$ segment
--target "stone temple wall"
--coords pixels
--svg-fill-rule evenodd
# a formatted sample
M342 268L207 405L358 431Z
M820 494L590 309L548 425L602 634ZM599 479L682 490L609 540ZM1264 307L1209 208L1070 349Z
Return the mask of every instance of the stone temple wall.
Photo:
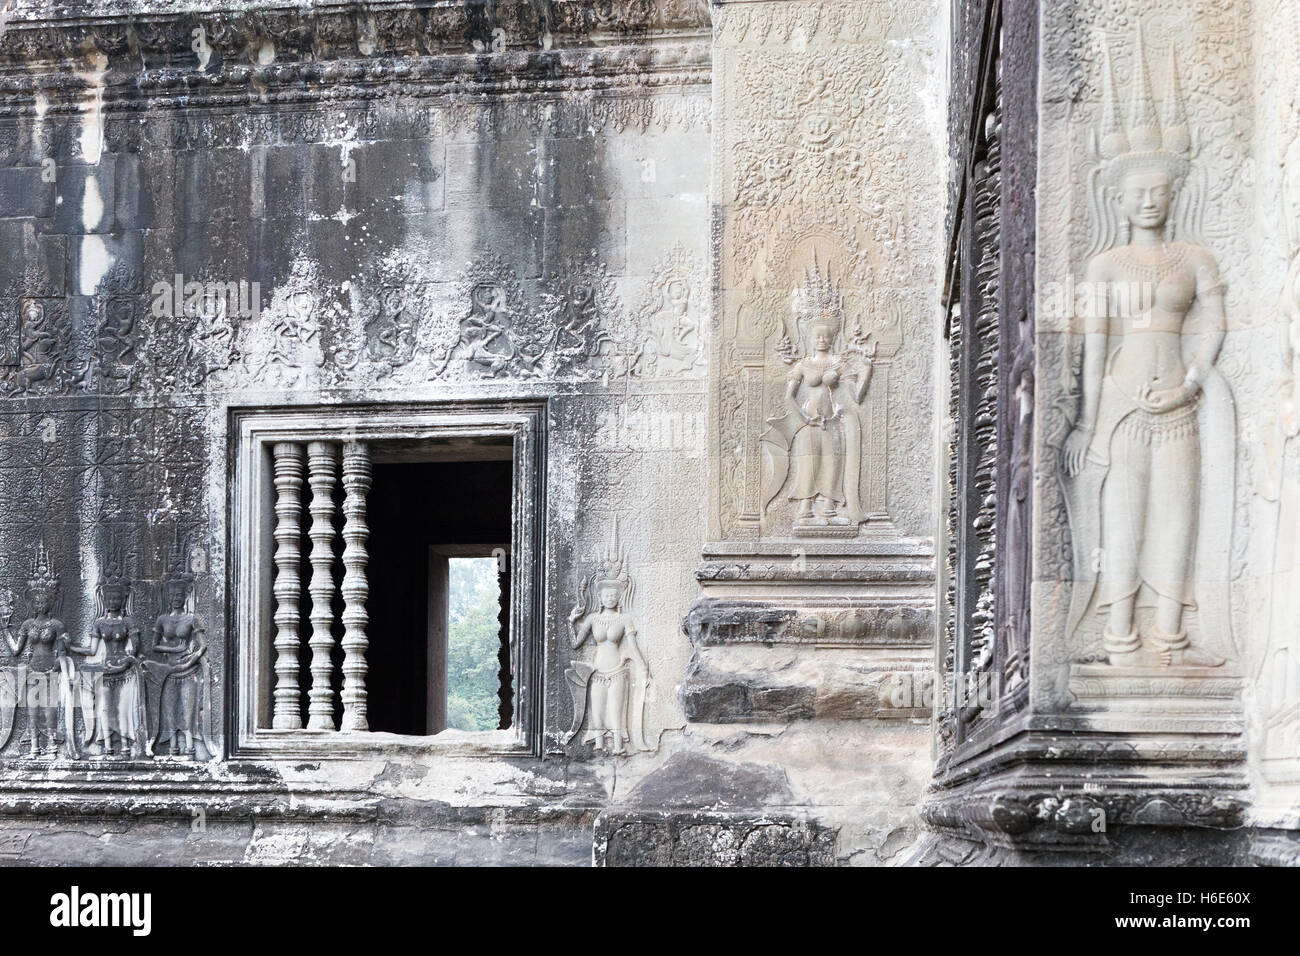
M1054 9L1044 26L1039 218L1038 441L1033 708L1046 723L1070 713L1059 725L1116 733L1142 751L1190 731L1181 747L1164 745L1165 769L1145 771L1149 785L1182 787L1193 776L1203 788L1190 800L1166 799L1173 820L1207 819L1254 805L1241 819L1275 827L1294 806L1294 663L1283 604L1290 590L1290 457L1286 418L1290 391L1287 277L1296 213L1284 197L1289 129L1294 129L1294 36L1281 28L1286 5L1078 4ZM1117 116L1133 150L1155 148L1171 159L1175 191L1166 237L1198 260L1198 291L1181 338L1186 361L1203 365L1217 327L1223 334L1196 410L1201 463L1185 471L1172 461L1156 470L1154 488L1196 502L1194 560L1185 578L1192 592L1182 623L1193 651L1154 671L1142 657L1159 638L1160 595L1147 590L1160 572L1145 571L1135 625L1144 649L1117 664L1100 600L1111 559L1103 540L1091 572L1082 555L1108 527L1107 499L1101 498L1100 528L1086 503L1090 466L1074 478L1064 472L1062 450L1077 414L1090 280L1098 279L1098 252L1124 264L1126 235L1113 196L1127 174L1111 177ZM1153 552L1179 520L1153 501L1144 507ZM1160 142L1142 131L1155 116ZM1147 276L1124 265L1125 277Z
M188 607L207 627L203 668L194 672L214 759L178 760L167 744L109 761L85 724L103 690L72 672L53 671L52 753L28 753L34 712L17 706L0 723L0 856L18 861L478 862L894 862L917 835L916 808L930 768L924 707L895 705L888 680L914 678L930 650L932 497L925 417L937 226L895 207L921 189L941 203L939 14L923 3L901 14L883 0L707 5L692 0L598 3L173 4L157 0L50 5L19 0L0 38L0 509L0 614L14 638L61 621L71 643L87 641L122 592L148 661L171 581L193 582ZM306 410L324 420L371 408L465 408L476 402L543 408L542 500L525 501L542 526L541 686L528 689L542 724L528 747L442 735L420 744L376 733L348 757L247 752L239 746L239 701L271 681L269 655L253 681L239 651L241 562L251 560L238 520L237 420L255 412ZM858 413L861 509L849 529L797 537L784 510L739 536L753 554L704 547L731 534L725 474L764 469L766 420L779 412L791 347L778 331L814 256L843 292L845 314L832 348L857 347L876 375ZM644 750L606 757L571 732L575 702L564 674L591 654L569 640L590 583L613 559L622 562L624 606L644 659ZM744 599L761 562L784 568L765 599L781 621L755 640L714 648L695 606L702 578L726 599ZM719 431L715 395L732 387L736 328L746 334L746 396ZM11 689L30 680L32 648L0 642L0 672ZM138 683L149 741L169 685L147 668ZM836 210L823 215L820 191L841 191ZM48 618L33 604L33 590L54 595ZM733 208L737 235L716 237ZM844 596L870 579L866 599Z
M0 862L771 864L1295 862L1298 794L1295 569L1300 298L1300 50L1291 0L504 0L271 0L0 0ZM373 470L438 454L500 459L502 435L514 441L508 664L515 692L509 729L413 736L365 730L365 667L390 641L365 568L388 569L363 505ZM487 497L430 486L432 503L469 520Z
M1027 560L1033 570L1028 615L1031 625L1015 666L1002 671L995 644L993 681L1013 675L1023 692L970 708L980 733L947 745L925 817L938 831L969 844L946 855L969 862L1296 863L1296 692L1294 641L1295 273L1296 54L1293 5L1284 3L1165 3L1158 0L1076 0L1037 8L1036 190L1031 204L1003 194L999 210L1034 232L1032 293L1005 288L1009 272L1002 260L1001 336L1029 313L1032 342L1023 352L1004 341L998 360L1015 369L1007 406L1033 426L1027 463L997 448L999 487L1019 481L1033 530L1009 539L1025 553L993 553L994 575ZM1030 49L1008 18L1003 31L1001 84ZM1006 2L991 7L1007 17L1025 6ZM971 678L958 657L954 686ZM996 114L1008 132L1020 115Z

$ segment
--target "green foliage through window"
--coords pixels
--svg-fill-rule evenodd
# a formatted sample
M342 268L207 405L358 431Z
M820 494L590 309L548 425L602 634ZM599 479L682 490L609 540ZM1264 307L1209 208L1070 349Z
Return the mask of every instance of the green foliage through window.
M457 558L449 560L447 691L447 727L460 730L479 731L497 729L499 721L498 675L500 638L498 617L500 596L496 559L488 558Z

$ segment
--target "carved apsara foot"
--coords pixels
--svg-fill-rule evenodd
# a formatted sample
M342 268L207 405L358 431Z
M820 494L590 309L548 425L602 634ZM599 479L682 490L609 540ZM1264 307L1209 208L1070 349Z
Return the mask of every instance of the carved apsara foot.
M1153 627L1151 637L1158 652L1158 658L1162 666L1192 666L1215 667L1225 664L1225 659L1202 649L1192 647L1185 629L1173 634L1166 634Z
M1131 666L1136 665L1141 647L1141 642L1135 627L1128 635L1122 637L1115 634L1106 627L1103 631L1103 646L1107 656L1107 662L1113 666Z
M1182 650L1162 652L1160 656L1162 664L1166 666L1186 666L1217 667L1222 665L1226 662L1225 658L1194 647L1190 647Z

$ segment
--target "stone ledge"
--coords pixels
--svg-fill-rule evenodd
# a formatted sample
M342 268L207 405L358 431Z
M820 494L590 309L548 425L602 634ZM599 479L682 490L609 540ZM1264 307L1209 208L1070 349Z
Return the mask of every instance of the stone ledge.
M826 650L794 660L765 662L746 659L750 656L697 650L678 695L688 720L697 723L777 722L818 719L927 719L931 713L921 694L900 696L900 692L926 679L926 660L905 658L845 659L843 654L831 658Z
M589 865L591 858L595 811L573 811L526 815L489 809L435 817L384 817L366 820L351 818L230 817L210 814L169 817L99 818L80 815L0 821L0 865L256 865L260 866L487 865Z
M1118 827L1155 827L1242 830L1247 805L1241 797L1209 787L1157 785L1147 781L1111 781L1095 785L1076 780L1068 783L1043 781L1015 781L1015 789L981 789L932 800L922 808L922 817L928 826L940 831L949 831L963 838L998 846L1103 851L1111 845L1111 833Z
M1250 861L1256 866L1283 867L1300 867L1300 832L1293 830L1265 829L1252 832L1250 851Z
M920 813L928 826L946 839L953 838L991 847L1116 855L1116 837L1126 831L1246 831L1249 806L1241 738L1231 734L1206 735L1203 740L1183 734L1116 735L1098 732L1062 734L1022 729L953 767L942 762ZM1203 840L1205 852L1218 852L1213 838ZM1237 838L1223 838L1224 847Z
M710 646L740 644L801 644L821 646L846 646L928 648L934 624L932 607L898 602L887 604L867 598L856 600L796 601L784 606L759 601L701 598L688 613L682 628L696 646Z
M806 818L779 814L685 810L643 811L607 810L596 818L593 845L593 861L596 866L696 866L719 867L734 866L785 867L834 866L837 831Z

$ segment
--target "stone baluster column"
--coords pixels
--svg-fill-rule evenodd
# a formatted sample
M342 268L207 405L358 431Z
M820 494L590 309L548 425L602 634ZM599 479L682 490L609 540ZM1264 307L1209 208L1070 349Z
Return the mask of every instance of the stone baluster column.
M300 565L300 514L304 464L304 448L298 443L282 442L273 446L276 527L274 532L276 575L273 591L276 600L274 648L276 652L273 727L277 730L296 730L302 727L298 680Z
M332 654L334 643L331 627L333 620L332 600L334 592L333 569L334 507L333 495L338 473L338 445L332 441L312 441L307 447L309 482L312 494L310 506L311 520L309 535L311 542L309 592L312 600L310 616L312 628L310 640L312 681L309 696L308 730L335 730L332 688L331 690Z
M344 707L342 729L346 731L368 731L365 651L368 645L365 629L369 619L364 605L369 591L366 574L368 526L366 520L366 497L371 484L371 460L369 446L360 442L346 442L343 447L344 523L343 535L345 543L343 554L345 573L342 584L344 633L342 644L345 655L343 665L344 681L342 695Z

